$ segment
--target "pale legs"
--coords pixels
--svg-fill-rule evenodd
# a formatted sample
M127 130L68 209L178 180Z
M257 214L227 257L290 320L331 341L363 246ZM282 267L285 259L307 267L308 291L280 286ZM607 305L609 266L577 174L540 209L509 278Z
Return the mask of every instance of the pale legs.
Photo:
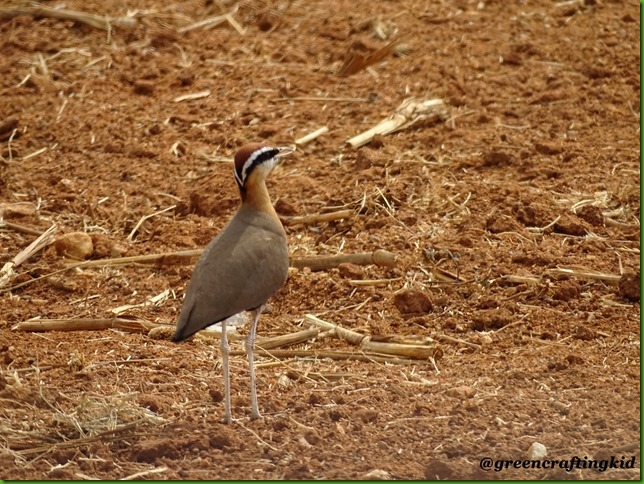
M253 320L246 344L246 348L248 356L250 375L251 399L251 419L257 419L261 418L258 406L258 401L256 387L254 363L254 343L257 325L263 306L261 306L253 311Z
M229 366L229 360L230 348L227 340L226 329L226 320L222 321L220 346L222 355L222 362L224 382L224 400L225 408L224 423L230 424L232 420L231 409L230 381Z
M254 343L257 325L263 306L252 311L253 317L250 331L246 343L246 348L248 356L250 373L251 401L251 418L256 419L262 418L258 406L258 402L256 386L253 349L254 351ZM222 362L224 382L224 400L225 408L224 423L229 424L232 422L231 406L231 395L230 382L229 361L230 347L228 343L226 331L226 320L223 320L221 330L221 341L220 345L222 356Z

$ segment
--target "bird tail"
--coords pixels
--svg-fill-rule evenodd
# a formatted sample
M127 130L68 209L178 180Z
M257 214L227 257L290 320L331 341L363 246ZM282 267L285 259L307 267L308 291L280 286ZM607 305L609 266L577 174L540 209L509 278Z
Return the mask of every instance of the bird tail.
M191 320L191 316L196 306L192 305L188 311L184 311L188 308L182 308L176 328L175 333L172 339L173 342L179 342L183 341L198 331L198 330L190 331L188 322Z

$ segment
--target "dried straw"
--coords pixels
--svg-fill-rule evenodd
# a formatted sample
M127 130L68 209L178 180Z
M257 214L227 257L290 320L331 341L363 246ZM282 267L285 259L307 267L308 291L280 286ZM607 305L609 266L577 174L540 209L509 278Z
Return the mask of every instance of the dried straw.
M356 148L364 145L371 141L377 135L387 135L407 128L423 120L445 119L447 116L447 108L442 99L430 99L422 101L416 98L410 98L403 102L392 115L384 119L374 127L348 140L347 143Z
M15 273L14 268L18 266L38 252L53 242L53 234L57 226L54 224L18 254L10 261L5 264L0 271L0 287L5 286Z

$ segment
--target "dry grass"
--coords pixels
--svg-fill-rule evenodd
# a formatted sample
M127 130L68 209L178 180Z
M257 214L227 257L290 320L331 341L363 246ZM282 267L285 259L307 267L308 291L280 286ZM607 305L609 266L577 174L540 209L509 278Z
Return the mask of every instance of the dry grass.
M55 389L46 387L36 380L41 370L35 367L33 373L25 375L5 370L0 374L0 378L10 383L9 392L14 394L15 398L3 398L4 403L0 423L0 433L2 437L2 448L20 461L27 462L56 450L83 447L93 442L120 439L140 433L151 427L163 424L164 420L148 409L138 405L136 401L137 393L121 393L117 391L108 395L97 395L84 393L66 395ZM38 419L33 419L33 415L38 415Z

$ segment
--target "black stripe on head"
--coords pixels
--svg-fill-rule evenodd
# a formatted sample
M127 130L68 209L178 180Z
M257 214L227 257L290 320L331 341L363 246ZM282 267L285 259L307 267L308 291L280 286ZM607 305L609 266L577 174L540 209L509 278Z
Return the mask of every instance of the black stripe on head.
M260 147L249 154L249 156L241 163L235 162L235 177L240 188L244 186L249 176L256 167L265 162L273 158L280 153L278 149L267 147Z

